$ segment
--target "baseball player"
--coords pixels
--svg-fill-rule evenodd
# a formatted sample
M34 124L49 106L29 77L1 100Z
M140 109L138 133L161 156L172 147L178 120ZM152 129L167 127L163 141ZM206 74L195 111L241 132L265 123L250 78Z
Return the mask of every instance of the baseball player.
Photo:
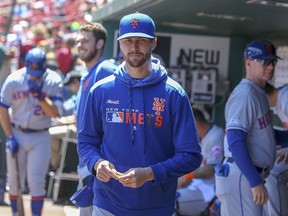
M27 178L28 185L31 197L32 216L41 215L45 194L45 178L48 170L50 155L50 136L48 130L51 123L51 117L55 117L61 115L63 87L61 78L57 73L46 68L46 61L45 52L38 48L33 48L27 54L25 60L25 67L9 75L5 81L1 90L0 101L0 105L1 123L7 139L6 146L6 150L9 190L10 199L13 216L18 215L16 197L18 188L16 175L20 176L21 185L23 189L25 179ZM16 170L16 161L18 161L19 175Z
M105 28L99 23L88 23L80 27L80 31L77 40L77 46L79 57L85 64L87 68L88 72L83 78L82 76L80 87L77 95L76 106L76 125L78 129L81 122L83 118L85 107L87 97L91 87L95 84L94 83L114 73L116 69L116 65L107 59L103 57L103 52L105 45L107 36L107 32ZM79 186L79 190L83 186L87 184L90 177L94 178L87 169L86 164L79 160L78 171L80 177ZM92 199L88 199L84 208L80 208L80 216L91 215L93 210L92 203Z
M214 198L215 194L215 186L214 169L214 165L222 163L223 157L223 148L224 130L220 127L214 124L208 122L205 118L203 114L200 110L194 108L193 111L196 122L196 126L199 134L201 149L203 157L202 163L200 167L193 172L183 176L178 179L178 190L179 196L177 202L178 212L182 215L198 215L208 206L210 201Z
M199 167L202 159L201 151L192 110L187 95L180 85L167 76L167 72L158 59L152 57L152 50L157 46L157 38L155 34L155 25L153 19L145 14L139 13L127 14L120 20L118 41L125 60L117 69L114 74L97 82L90 90L82 117L83 119L78 130L78 152L81 160L86 163L91 175L95 176L93 188L94 192L93 207L93 216L105 215L126 216L163 216L173 215L174 209L177 178Z
M264 40L256 40L247 45L244 54L246 76L235 88L228 99L225 108L226 134L224 140L224 154L225 158L221 169L216 170L216 194L222 203L221 208L221 215L228 216L246 215L249 216L262 216L263 210L263 205L268 201L268 193L264 183L269 174L270 169L274 166L276 143L267 96L264 90L265 84L273 78L275 66L279 58L276 54L275 47L270 41Z
M279 162L277 161L274 165L273 169L271 171L269 176L266 181L266 185L269 195L268 205L268 210L269 216L284 216L288 215L288 208L287 204L288 198L288 189L287 185L288 181L288 164L285 163L285 161ZM272 107L282 123L284 128L287 130L288 128L288 84L284 85L279 88L276 88L267 82L266 87L265 85L265 90L268 95L269 104L271 108ZM284 141L284 146L286 143L286 148L288 143L287 136L284 135L285 131L276 130L276 135L277 145L282 144L282 140ZM284 139L280 139L283 137Z

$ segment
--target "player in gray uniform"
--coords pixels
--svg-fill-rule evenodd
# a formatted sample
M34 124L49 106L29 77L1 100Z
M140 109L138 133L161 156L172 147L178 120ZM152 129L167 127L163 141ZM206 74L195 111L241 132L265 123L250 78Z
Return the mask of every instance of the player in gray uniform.
M283 161L279 162L277 161L274 165L273 169L271 171L269 176L266 181L266 186L269 194L268 207L268 212L269 216L284 216L288 215L288 208L287 204L288 198L288 189L287 185L288 181L288 164ZM265 90L268 95L269 103L270 107L273 108L283 125L286 130L288 129L288 85L286 84L278 88L275 87L268 83L265 85ZM285 135L284 140L287 148L288 141ZM282 132L276 130L276 135Z
M205 118L203 114L200 110L194 108L193 111L196 122L196 126L199 134L201 149L203 157L202 162L200 167L194 171L192 175L188 174L183 176L178 179L178 190L179 196L177 200L178 207L177 212L181 215L189 216L198 215L207 207L210 201L214 198L215 194L215 186L214 169L214 165L222 163L223 157L223 149L224 129L214 124L209 123Z
M246 48L244 54L246 76L236 87L231 94L226 104L225 110L226 132L224 140L224 154L225 158L221 169L216 171L216 194L222 203L221 208L221 215L224 216L246 216L261 216L263 213L263 205L268 201L268 193L264 183L269 174L269 170L273 167L275 158L276 143L268 100L267 96L264 90L265 84L273 78L275 66L279 58L276 54L275 48L273 44L266 40L257 40L250 43Z
M278 88L277 88L273 86L269 83L267 83L265 87L265 90L268 95L269 103L270 107L273 108L274 111L277 115L281 121L285 129L288 129L288 84L284 84L284 85Z
M51 124L51 117L55 117L61 115L62 111L63 93L63 85L60 77L57 73L46 68L46 61L45 52L38 48L33 48L27 54L25 60L25 67L9 75L5 81L1 90L0 101L0 105L1 123L7 139L6 144L6 150L9 190L10 199L13 216L18 215L17 210L17 172L16 163L18 160L19 173L22 189L24 186L24 182L27 177L28 185L31 197L32 216L41 215L45 194L45 178L48 170L50 155L50 136L48 130Z

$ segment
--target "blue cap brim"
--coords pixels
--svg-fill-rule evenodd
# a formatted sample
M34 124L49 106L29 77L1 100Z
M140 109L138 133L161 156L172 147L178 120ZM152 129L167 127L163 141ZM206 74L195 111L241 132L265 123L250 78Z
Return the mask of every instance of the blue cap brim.
M137 37L148 38L153 39L154 37L144 33L136 32L132 32L134 33L127 33L117 38L119 39L116 40L120 40L126 38L133 37Z
M81 189L77 191L70 197L70 201L75 205L79 207L86 207L91 206L93 205L94 191L93 193L94 176L91 176L87 185L86 185Z
M265 59L269 60L278 59L282 60L282 58L276 55L271 55L273 56L266 56L261 59L267 60Z
M93 204L93 198L94 196L93 189L89 188L90 187L86 185L81 189L76 192L70 197L70 201L75 205L79 207L85 207L92 206Z

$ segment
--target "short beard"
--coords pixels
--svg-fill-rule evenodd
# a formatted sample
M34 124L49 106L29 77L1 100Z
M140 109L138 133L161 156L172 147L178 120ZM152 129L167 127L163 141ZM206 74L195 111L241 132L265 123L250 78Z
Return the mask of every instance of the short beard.
M141 61L132 61L132 60L128 58L126 59L126 63L128 63L131 67L135 67L135 68L143 66L147 61L150 57L151 55L151 53L146 53L148 54L144 55L142 59L139 60Z
M98 51L99 50L95 49L93 51L88 53L88 56L84 57L81 57L79 56L81 60L85 62L86 63L92 61L98 53Z

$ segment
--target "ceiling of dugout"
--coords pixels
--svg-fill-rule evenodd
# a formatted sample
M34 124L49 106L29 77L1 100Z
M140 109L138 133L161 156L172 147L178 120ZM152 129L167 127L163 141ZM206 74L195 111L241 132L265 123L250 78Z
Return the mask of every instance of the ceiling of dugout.
M154 19L157 27L163 27L167 26L173 29L194 33L227 36L270 37L286 37L288 34L288 0L265 0L267 1L259 0L176 0L114 0L92 13L93 21L112 21L118 22L121 17L129 13L137 11L148 14Z

